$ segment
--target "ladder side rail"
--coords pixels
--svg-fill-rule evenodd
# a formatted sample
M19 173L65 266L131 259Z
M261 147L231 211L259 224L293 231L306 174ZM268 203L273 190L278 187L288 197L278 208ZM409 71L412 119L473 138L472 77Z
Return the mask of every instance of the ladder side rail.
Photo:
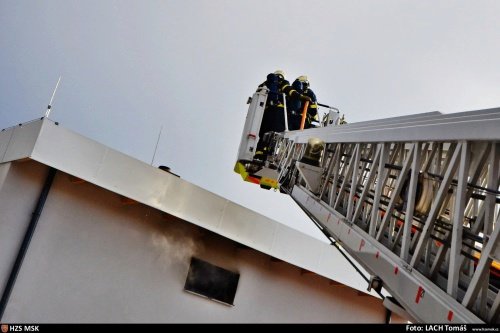
M297 143L306 143L310 137L319 137L324 141L328 143L340 142L347 143L366 142L364 143L381 142L403 142L426 141L450 142L463 140L472 141L500 141L500 116L489 119L482 119L470 122L468 121L440 123L435 123L420 125L397 126L386 128L378 128L367 130L359 130L353 129L343 132L338 129L344 125L311 129L305 130L299 133L290 132L285 134L285 138L293 133ZM471 130L471 128L476 128L479 130Z
M420 273L408 267L401 259L372 237L355 225L346 222L345 216L341 215L324 202L309 199L316 196L303 187L295 185L291 194L294 199L304 209L331 235L336 239L349 254L369 272L381 278L386 289L401 303L410 316L421 322L476 323L484 322Z

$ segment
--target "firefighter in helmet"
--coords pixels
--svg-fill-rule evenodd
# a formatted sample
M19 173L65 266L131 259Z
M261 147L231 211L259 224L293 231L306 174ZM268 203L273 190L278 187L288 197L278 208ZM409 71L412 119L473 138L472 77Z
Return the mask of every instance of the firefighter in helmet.
M268 132L283 132L285 129L284 106L284 98L298 98L304 101L312 101L309 97L294 89L285 78L285 73L281 70L276 70L275 72L267 75L266 81L262 83L259 87L266 86L269 90L268 96L259 133L259 139L256 151L255 158L264 160L268 153L267 143L264 139L264 134Z
M289 130L296 130L300 129L300 127L302 116L303 101L301 99L303 92L303 84L297 78L292 84L292 88L300 93L300 95L296 95L287 97L286 102L287 108L288 126Z
M308 79L306 75L302 75L296 79L302 83L303 90L302 94L310 98L310 102L308 107L306 119L304 127L305 128L317 127L311 123L315 122L319 122L318 110L317 99L315 94L311 88L310 89L310 84Z

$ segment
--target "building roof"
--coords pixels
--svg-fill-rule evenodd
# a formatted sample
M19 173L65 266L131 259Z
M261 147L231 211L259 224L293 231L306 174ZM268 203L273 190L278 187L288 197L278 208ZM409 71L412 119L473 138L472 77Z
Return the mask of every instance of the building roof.
M366 293L367 283L342 256L337 249L333 246L244 207L162 170L110 148L100 143L69 130L46 118L36 120L0 131L0 163L14 161L28 158L49 166L146 205L160 210L269 255Z

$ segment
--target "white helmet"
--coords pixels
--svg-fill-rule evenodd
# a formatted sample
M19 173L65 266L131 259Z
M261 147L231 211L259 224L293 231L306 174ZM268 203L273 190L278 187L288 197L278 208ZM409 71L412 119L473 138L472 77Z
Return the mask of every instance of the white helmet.
M276 70L274 73L275 75L279 75L283 77L284 79L285 75L284 71L280 70Z
M308 77L306 75L302 75L297 78L297 80L303 84L304 88L308 89L309 85Z
M299 76L297 79L298 81L303 82L308 82L308 79L306 75L301 75L303 76Z

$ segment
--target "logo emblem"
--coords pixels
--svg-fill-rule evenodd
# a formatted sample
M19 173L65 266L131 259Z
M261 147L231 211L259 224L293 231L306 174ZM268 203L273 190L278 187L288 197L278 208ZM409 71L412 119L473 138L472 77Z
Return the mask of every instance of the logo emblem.
M9 330L9 326L6 324L2 324L1 327L1 332L4 333L8 332Z

